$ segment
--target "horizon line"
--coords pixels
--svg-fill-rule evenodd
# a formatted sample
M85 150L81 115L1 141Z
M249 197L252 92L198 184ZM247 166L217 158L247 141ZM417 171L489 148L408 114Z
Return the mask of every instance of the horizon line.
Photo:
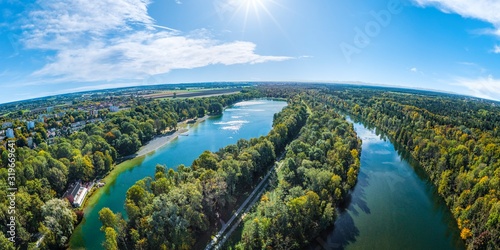
M414 87L390 84L374 83L359 81L333 81L321 80L317 81L311 80L296 80L292 81L284 80L279 80L275 81L271 80L258 81L254 80L251 81L239 80L237 81L217 81L195 82L183 82L165 83L142 85L141 84L130 86L113 87L109 88L85 90L79 91L54 94L50 94L43 96L12 101L4 102L0 102L0 106L40 99L60 96L74 94L104 91L123 89L128 89L140 87L149 87L169 85L194 84L227 83L239 83L237 84L245 83L249 84L270 83L287 83L324 84L337 84L357 86L392 88L407 90L425 91L444 94L449 94L458 96L467 97L496 102L500 102L500 100L484 98L455 92L436 89Z

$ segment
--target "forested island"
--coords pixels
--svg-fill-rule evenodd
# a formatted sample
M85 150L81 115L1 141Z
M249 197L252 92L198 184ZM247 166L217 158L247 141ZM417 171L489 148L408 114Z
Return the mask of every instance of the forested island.
M498 129L500 125L500 103L467 97L429 92L396 89L338 86L316 86L314 91L302 86L316 101L326 105L332 105L337 110L360 118L374 125L410 153L421 165L438 190L439 195L445 200L456 221L461 237L466 243L468 249L500 249L500 167L500 142ZM296 92L300 86L292 87L272 87L266 90L266 95L281 96Z
M288 106L274 116L272 130L265 136L248 140L240 140L215 152L205 151L189 166L170 166L156 165L155 175L141 180L128 189L125 205L127 217L104 208L99 213L106 239L102 247L106 249L202 249L220 228L220 218L227 219L266 174L271 171L270 185L257 202L244 216L241 229L234 232L236 241L228 248L243 249L304 249L323 231L334 226L338 207L356 184L360 165L361 142L345 115L356 117L374 125L418 161L453 215L461 237L469 249L500 249L500 193L499 146L500 103L475 98L421 91L329 84L266 83L244 88L240 93L209 97L182 99L158 99L130 98L130 105L121 111L106 113L101 123L85 125L82 130L57 138L50 144L44 136L50 124L38 122L34 128L37 147L30 149L25 139L30 132L25 129L16 130L16 176L19 189L16 194L17 206L17 246L6 236L9 206L6 188L0 198L1 224L0 245L5 249L32 249L38 244L41 249L65 249L77 222L84 216L81 210L72 208L67 200L59 198L75 180L90 181L107 175L119 161L137 152L141 146L156 136L176 130L178 122L207 115L220 115L225 107L240 101L263 97L287 99ZM7 146L0 146L1 186L7 187L9 152Z

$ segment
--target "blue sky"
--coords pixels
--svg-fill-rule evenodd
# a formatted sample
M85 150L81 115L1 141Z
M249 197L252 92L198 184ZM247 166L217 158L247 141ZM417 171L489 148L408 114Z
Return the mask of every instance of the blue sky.
M126 86L189 82L232 81L294 81L359 82L452 92L491 99L500 101L500 1L492 0L305 0L102 0L98 1L76 0L55 0L33 1L0 0L0 90L0 103L70 92Z

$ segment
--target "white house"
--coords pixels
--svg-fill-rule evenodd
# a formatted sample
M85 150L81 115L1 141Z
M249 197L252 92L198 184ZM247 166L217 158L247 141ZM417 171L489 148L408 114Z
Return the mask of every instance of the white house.
M84 187L80 187L73 203L74 206L76 207L80 207L82 205L85 198L88 192L88 189Z
M82 185L81 184L80 182L75 182L77 183L74 183L73 187L69 193L67 193L66 198L71 202L73 206L78 207L79 207L82 205L85 198L88 192L88 189Z

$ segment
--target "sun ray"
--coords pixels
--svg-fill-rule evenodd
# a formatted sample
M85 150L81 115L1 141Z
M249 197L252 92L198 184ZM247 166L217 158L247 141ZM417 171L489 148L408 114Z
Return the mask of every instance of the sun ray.
M285 34L285 32L281 25L278 22L272 14L268 9L266 5L265 5L260 1L257 2L260 4L261 8L268 16L278 28L281 32ZM271 2L273 2L272 0Z
M281 25L273 14L271 10L272 7L278 7L281 9L288 10L288 8L282 4L275 0L227 0L228 5L232 6L232 12L228 23L232 23L236 18L240 17L242 21L242 27L241 31L244 36L248 27L249 23L253 22L258 24L258 26L262 29L265 19L269 18L272 22L278 29L286 38L288 40L290 40L289 37Z

